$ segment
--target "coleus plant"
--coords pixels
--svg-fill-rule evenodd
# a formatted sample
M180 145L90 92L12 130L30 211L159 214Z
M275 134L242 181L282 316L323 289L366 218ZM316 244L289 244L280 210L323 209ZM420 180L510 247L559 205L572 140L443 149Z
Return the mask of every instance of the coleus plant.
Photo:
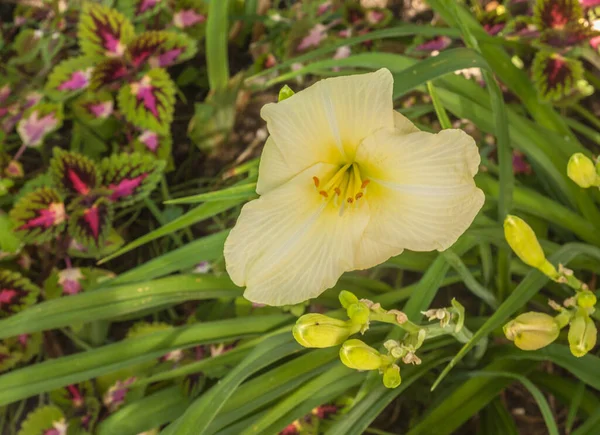
M15 234L27 243L41 243L64 236L65 230L71 239L82 245L90 252L101 252L111 231L114 209L130 205L148 196L158 182L165 165L164 161L157 160L147 155L122 153L103 159L98 166L90 159L78 153L65 151L59 148L55 148L50 164L49 174L52 185L38 188L21 197L16 203L10 213L14 226Z

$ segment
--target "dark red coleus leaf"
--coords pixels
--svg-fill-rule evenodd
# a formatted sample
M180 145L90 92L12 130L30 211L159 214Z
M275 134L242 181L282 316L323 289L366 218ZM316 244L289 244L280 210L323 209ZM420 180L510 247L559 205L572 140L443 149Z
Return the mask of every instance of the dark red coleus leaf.
M577 82L583 78L583 67L580 61L576 59L568 58L555 53L541 51L537 53L532 66L532 71L537 89L543 99L547 100L556 101L560 100L572 93L576 86Z
M97 168L93 161L85 156L77 153L65 151L59 148L54 148L53 153L53 157L50 163L50 175L55 185L68 195L86 195L99 185L99 176Z
M105 57L119 57L123 55L127 45L134 35L134 28L130 21L118 11L99 4L87 3L80 18L78 30L78 37L79 43L83 52L86 57L99 59Z
M129 205L149 195L159 181L166 162L154 159L152 156L136 153L130 154L113 155L103 160L100 165L101 169L103 186L109 193L108 198L118 207Z
M14 224L14 230L17 236L27 243L41 243L52 239L59 235L65 228L66 219L65 206L59 192L52 188L46 187L42 187L22 197L14 206L10 213L10 217Z
M35 303L40 293L40 289L28 279L16 272L0 269L0 317L6 317L16 313Z
M118 85L123 82L123 80L129 73L127 66L123 59L119 58L113 59L106 59L98 63L92 74L91 81L91 89L96 90L105 86L109 86L114 84Z
M562 29L571 23L574 24L583 18L583 13L578 0L537 0L534 12L534 18L535 22L541 30L552 29Z
M128 46L127 51L130 61L135 67L139 67L146 63L152 68L167 67L186 60L192 57L196 51L196 47L195 42L184 34L164 31L147 31L135 38Z

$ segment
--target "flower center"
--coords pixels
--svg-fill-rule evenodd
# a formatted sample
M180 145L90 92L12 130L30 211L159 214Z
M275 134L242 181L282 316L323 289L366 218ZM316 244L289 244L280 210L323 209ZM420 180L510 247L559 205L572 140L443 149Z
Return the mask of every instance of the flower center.
M357 204L360 199L364 198L367 192L367 187L370 182L368 179L362 179L359 168L357 163L348 163L339 168L332 176L327 179L322 180L313 175L313 181L318 194L322 196L324 200L332 200L336 206L341 205L340 213L343 213L345 207Z

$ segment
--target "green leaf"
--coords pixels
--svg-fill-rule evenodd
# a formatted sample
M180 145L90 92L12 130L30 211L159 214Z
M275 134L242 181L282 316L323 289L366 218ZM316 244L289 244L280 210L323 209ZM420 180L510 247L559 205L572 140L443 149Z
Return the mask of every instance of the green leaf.
M99 60L106 57L121 57L124 53L127 45L134 36L134 29L132 24L124 15L113 9L99 4L87 3L84 7L83 12L80 17L78 28L78 38L79 44L84 55L90 58Z
M23 244L20 238L15 235L15 223L11 220L7 214L0 213L0 259L17 254L20 250Z
M44 90L47 95L54 100L61 101L71 96L84 90L89 86L94 63L92 59L84 57L77 57L65 60L58 64L52 71L49 76Z
M127 120L141 129L146 129L163 134L168 134L170 125L173 119L175 99L175 86L165 69L155 68L150 71L139 80L125 85L120 90L118 96L119 108Z
M15 336L22 334L63 327L76 323L84 323L121 316L170 303L218 298L233 298L241 296L241 289L234 285L227 276L217 277L209 275L179 275L146 282L111 286L109 281L93 291L83 292L70 296L46 301L7 319L0 320L0 338ZM35 287L34 301L39 291Z
M136 67L140 67L147 63L152 68L166 68L185 61L193 57L197 51L196 42L184 34L165 31L147 31L133 39L127 48L127 55L132 64Z
M65 151L57 147L53 148L53 157L50 162L50 168L49 173L54 185L66 195L87 195L93 190L99 186L100 178L96 164L90 158L78 153Z
M49 360L5 374L0 377L0 404L5 405L35 395L71 384L86 380L143 362L154 360L173 350L185 348L201 344L226 341L255 334L262 334L292 319L288 315L269 315L208 322L176 328L133 339L129 339L81 353Z
M229 0L220 2L210 2L209 5L206 33L206 56L209 84L211 91L216 92L226 90L228 85L230 77L228 55L228 30L229 26L228 19Z
M248 183L246 184L237 185L217 191L210 192L167 201L164 202L167 204L192 204L200 202L223 201L223 200L240 199L249 200L256 196L256 183Z
M122 207L130 205L149 196L160 180L165 165L165 161L159 161L149 156L136 153L129 154L125 153L115 154L102 160L100 164L100 171L102 175L102 185L108 192L108 199L117 207Z
M18 435L35 435L46 434L49 430L53 429L57 431L66 430L66 422L64 414L58 407L52 406L43 406L29 413L22 425Z
M32 192L20 198L16 203L10 213L10 217L12 221L14 230L14 234L26 243L42 243L54 239L64 231L67 217L65 211L65 206L60 194L55 189L47 187L43 187Z
M161 135L155 132L149 130L145 130L137 137L133 143L133 149L138 152L152 156L157 159L165 161L167 164L167 172L173 165L172 161L173 159L171 154L172 150L172 140L171 135Z
M163 431L164 434L191 435L197 435L206 434L208 427L220 410L244 380L257 371L293 353L300 351L302 347L294 340L287 329L284 333L280 333L260 343L255 349L222 380L188 407L184 415Z
M120 85L124 79L130 72L127 65L123 59L119 57L120 58L106 58L98 62L95 67L92 74L90 89L94 91L106 87L120 87Z
M163 9L165 3L160 0L118 0L117 5L118 9L126 16L130 19L136 22L149 18L155 15Z

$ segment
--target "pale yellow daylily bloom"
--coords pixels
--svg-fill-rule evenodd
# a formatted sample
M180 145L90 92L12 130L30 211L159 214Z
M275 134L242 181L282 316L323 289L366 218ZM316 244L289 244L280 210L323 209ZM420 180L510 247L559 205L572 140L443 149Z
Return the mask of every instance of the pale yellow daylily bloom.
M273 305L294 304L313 298L334 285L343 272L372 267L407 249L417 251L443 250L451 246L469 226L484 203L484 195L475 185L473 178L478 169L480 159L475 141L461 130L445 130L435 134L422 132L403 116L393 110L392 96L393 78L386 68L373 73L325 79L281 102L265 105L261 112L270 134L262 154L257 189L260 198L247 203L224 245L227 270L235 284L247 287L244 296L251 301Z

